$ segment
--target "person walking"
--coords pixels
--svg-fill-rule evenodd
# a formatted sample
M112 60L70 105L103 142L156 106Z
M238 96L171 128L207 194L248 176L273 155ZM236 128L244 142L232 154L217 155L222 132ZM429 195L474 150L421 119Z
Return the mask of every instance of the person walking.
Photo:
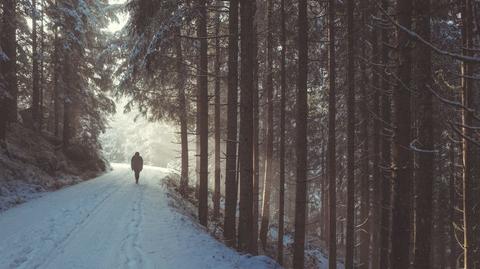
M139 152L136 152L134 156L132 157L131 162L131 169L134 171L135 175L135 179L137 185L140 176L140 173L143 169L143 159L140 155Z

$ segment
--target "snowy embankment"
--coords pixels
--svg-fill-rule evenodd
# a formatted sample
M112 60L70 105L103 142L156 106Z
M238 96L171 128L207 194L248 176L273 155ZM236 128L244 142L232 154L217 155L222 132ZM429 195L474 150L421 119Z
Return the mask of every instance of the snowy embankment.
M107 164L95 150L76 145L72 145L65 151L61 146L61 142L50 135L45 133L41 135L19 124L11 124L7 137L5 145L0 145L0 212L9 208L38 197L47 191L56 190L95 177L107 169Z
M91 180L57 191L18 206L0 214L0 268L119 268L198 269L206 268L245 269L259 269L276 268L275 262L265 257L253 257L241 255L216 240L188 217L169 206L171 202L160 180L170 171L160 168L146 167L141 176L139 185L135 185L129 167L116 164L112 172Z

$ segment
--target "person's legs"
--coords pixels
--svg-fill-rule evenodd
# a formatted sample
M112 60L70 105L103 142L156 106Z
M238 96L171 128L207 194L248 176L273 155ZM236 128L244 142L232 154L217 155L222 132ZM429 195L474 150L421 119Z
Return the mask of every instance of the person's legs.
M139 171L135 171L135 176L136 184L138 184L139 176L140 171L139 173Z

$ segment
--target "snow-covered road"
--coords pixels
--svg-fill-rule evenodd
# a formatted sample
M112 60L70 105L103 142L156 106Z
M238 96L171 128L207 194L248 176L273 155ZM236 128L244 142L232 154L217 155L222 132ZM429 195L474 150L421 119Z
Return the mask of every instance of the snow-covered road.
M146 167L141 176L139 185L134 184L133 176L128 165L115 164L113 171L97 178L59 191L50 193L0 214L0 268L120 268L196 269L209 268L274 268L267 258L242 256L218 242L187 218L168 206L168 197L160 182L169 170L160 168Z

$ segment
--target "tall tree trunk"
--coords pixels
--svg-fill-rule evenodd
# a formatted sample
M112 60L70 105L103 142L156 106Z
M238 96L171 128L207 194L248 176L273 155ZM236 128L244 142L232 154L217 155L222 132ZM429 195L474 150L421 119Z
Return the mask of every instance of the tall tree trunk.
M381 158L382 174L377 185L379 187L380 199L377 198L376 211L379 216L379 235L378 239L379 259L375 258L376 251L374 251L374 256L372 265L373 269L378 269L389 268L390 264L390 243L391 211L391 192L392 188L391 175L391 116L391 88L388 79L390 77L385 77L386 72L383 72L384 76L382 79L381 88L383 92L381 98L381 119L382 123L381 146ZM390 64L388 53L389 34L387 29L382 29L381 34L382 43L381 52L381 61L385 68ZM382 8L388 11L388 0L382 0Z
M0 147L2 147L6 144L2 143L5 141L7 129L7 124L8 120L7 113L8 113L7 106L8 104L7 99L8 101L6 89L2 88L0 88ZM0 83L1 85L5 85L5 80L3 76L3 67L4 63L0 61L0 70L2 73L2 75L0 75ZM2 53L4 52L0 50L1 54Z
M63 93L63 124L62 135L63 149L66 150L70 145L70 140L73 136L73 127L72 120L74 117L74 112L72 108L74 107L74 89L73 76L75 73L73 69L75 67L72 65L73 47L70 40L67 40L67 48L62 49L63 55L62 77ZM68 32L74 34L74 24L72 16L67 15L65 19L65 25L62 30L63 30L62 36L66 36ZM65 3L60 2L62 3L61 8L65 8Z
M64 150L68 148L70 144L70 139L72 135L71 130L71 123L72 111L71 113L72 102L71 89L70 91L71 83L70 84L71 76L71 54L70 50L66 50L64 54L63 78L63 83L64 87L63 92L63 125L62 134L63 148Z
M7 113L7 100L6 94L2 88L0 91L0 147L4 146L3 142L5 141L7 128L7 120L8 122ZM0 83L4 84L5 83L3 77L4 76L0 76Z
M414 267L418 269L424 269L433 268L430 259L431 255L432 237L431 229L432 225L433 197L434 157L434 132L433 105L432 94L429 88L433 85L431 49L425 45L419 44L416 57L418 72L418 79L417 84L419 95L419 126L418 143L422 152L418 152L418 167L416 179L416 189L415 246L415 252ZM417 33L430 43L431 35L430 0L416 1Z
M54 133L55 137L59 138L60 132L60 80L61 76L60 72L60 47L58 35L58 27L54 27L54 38L53 67L53 91L54 91L53 95L54 101L53 99L54 105ZM55 7L57 7L57 3L55 1Z
M187 107L185 91L185 77L186 71L184 67L183 56L183 51L181 39L181 29L182 28L178 27L175 29L176 33L175 39L176 63L176 72L178 95L179 107L180 111L179 116L180 128L181 150L181 170L180 187L180 191L182 195L186 195L188 189L189 179L189 167L188 144L188 122Z
M451 142L449 152L450 165L449 188L449 247L450 251L449 260L450 269L456 269L457 261L457 242L455 225L456 219L456 212L457 208L456 197L456 161L455 156L456 152L454 143Z
M360 268L364 269L369 268L378 269L379 253L379 229L381 204L380 187L380 140L380 92L378 68L372 64L369 66L371 74L371 82L369 85L367 71L363 71L364 84L363 88L369 86L369 91L362 89L364 101L363 108L363 115L364 121L367 121L364 132L365 154L369 155L368 148L369 143L368 122L370 115L368 107L369 94L373 95L372 109L373 111L372 150L372 168L371 173L372 177L369 181L369 174L363 176L362 191L362 196L365 203L362 212L363 219L367 219L360 240L362 243L360 247ZM378 28L373 24L371 30L364 33L365 41L369 40L371 45L370 52L372 63L379 63L379 59ZM372 21L369 17L378 15L377 9L374 3L365 0L361 2L364 9L363 18L365 25ZM368 164L370 160L367 158L364 165L366 171L369 169ZM365 70L365 65L362 60L360 69ZM366 54L364 48L362 53Z
M295 208L295 226L294 245L293 268L300 269L304 268L305 229L307 214L307 129L308 107L307 85L308 77L308 37L307 0L299 0L298 26L297 30L298 34L298 73L297 77L296 116L296 157L297 155L296 166L297 170Z
M368 249L361 248L361 263L362 268L369 268L369 261L372 268L377 269L379 265L379 233L377 231L381 229L379 224L380 220L381 201L380 188L382 178L380 172L380 149L381 143L380 134L381 130L380 125L381 121L378 119L381 117L380 106L380 101L379 70L373 63L370 67L371 77L370 92L373 96L372 108L373 112L373 127L372 142L373 146L372 153L372 176L371 181L367 179L368 183L362 187L365 196L365 200L369 200L369 209L365 209L368 213L368 220L366 225L370 230L368 241L366 245L370 246L371 256L369 260L368 256ZM375 63L379 63L379 54L378 29L376 25L373 25L368 38L371 45L371 62ZM376 16L378 13L375 5L371 2L368 12L364 12L365 19L365 23L368 24L367 20L368 16ZM367 109L365 119L366 121L370 116ZM368 145L368 141L364 142ZM368 104L363 105L368 107Z
M335 50L335 15L336 9L335 4L335 0L328 0L328 28L329 46L328 50L329 74L328 82L329 86L329 98L328 105L329 103L328 113L329 117L328 124L328 167L329 189L329 238L328 242L329 248L329 269L336 269L337 250L336 235L336 156L336 135L335 131L336 119L336 108L335 85L336 73Z
M262 215L260 234L260 241L261 239L263 249L265 250L267 245L267 237L269 225L270 209L270 200L273 177L272 175L273 171L272 165L273 163L273 27L272 23L273 9L273 0L267 0L267 33L266 48L267 52L266 82L266 92L267 102L266 121L267 125L266 130L266 144L265 165L264 167L265 171L264 175Z
M283 265L284 228L285 208L285 114L286 92L287 85L286 84L286 23L285 0L281 0L281 31L280 35L281 51L280 72L281 86L280 109L280 139L279 182L279 206L278 221L277 256L277 260L280 265Z
M363 121L361 131L361 140L363 144L361 159L361 177L359 182L361 199L360 210L360 224L356 224L360 227L359 237L360 243L358 247L359 257L359 269L365 269L369 268L370 254L370 236L375 233L370 233L370 225L374 222L370 219L373 218L373 213L370 217L371 208L370 189L370 172L372 172L372 181L375 182L378 180L378 156L379 149L378 124L378 120L374 118L372 139L370 139L369 132L370 115L369 110L369 93L374 91L373 102L373 113L378 114L378 90L374 87L370 87L367 93L367 88L369 84L366 62L362 60L358 62L361 73L361 82L359 86L361 93L361 99L360 112ZM362 24L368 26L368 0L362 0L360 3L360 8L362 11ZM367 58L366 46L369 32L367 29L363 31L361 55L363 59ZM373 169L370 169L370 141L373 141L372 164ZM374 186L374 195L378 192Z
M16 32L17 30L17 15L16 10L17 4L17 0L3 0L3 25L2 44L3 51L8 58L8 60L2 64L2 71L5 81L5 89L9 96L3 101L6 103L7 117L9 122L17 122L17 97L18 93L17 76L17 52L16 54L17 40Z
M394 121L394 132L392 148L392 167L393 195L392 218L392 230L391 239L394 244L392 244L391 257L391 263L392 269L403 269L408 268L410 264L409 256L410 250L411 224L412 177L413 179L412 154L410 149L411 137L411 109L410 105L411 95L411 71L412 67L411 52L411 44L409 36L405 31L398 30L398 64L397 83L393 93ZM398 23L408 29L411 29L412 23L412 0L404 0L397 3Z
M38 17L37 0L32 0L32 8L31 12L32 22L32 76L33 80L32 85L32 106L31 104L32 110L33 128L38 130L39 114L39 95L40 97L39 88L39 72L38 59L37 28L37 15Z
M216 37L215 44L215 89L214 87L215 93L215 117L214 121L215 129L215 158L214 162L215 168L214 191L213 200L213 215L214 219L218 219L220 215L220 204L221 192L220 188L221 180L221 166L220 168L221 160L220 156L221 152L221 146L220 142L221 138L220 113L221 113L220 100L220 58L220 39ZM218 37L220 33L220 14L219 12L216 20L215 31L216 36Z
M240 107L240 131L239 142L241 146L239 148L240 179L239 227L238 236L238 247L240 251L254 252L254 241L257 236L252 234L253 222L253 180L254 176L253 165L253 136L254 132L253 115L254 72L255 56L255 33L254 24L256 9L256 5L255 0L245 0L240 3L241 29L241 79L240 84L241 88Z
M254 60L254 64L252 68L254 73L253 104L253 119L254 123L253 128L254 128L253 133L253 189L253 226L252 230L253 242L253 250L252 254L256 255L258 252L259 223L260 191L260 160L259 147L260 149L259 138L260 125L259 116L259 109L260 105L259 103L260 99L259 94L259 77L258 72L259 68L258 61L258 41L255 37L254 42L254 49L253 47L254 54L253 58ZM257 35L257 18L254 21L254 31L256 37Z
M238 190L237 173L237 129L238 83L238 0L230 0L229 17L229 34L228 57L228 94L227 129L226 158L225 189L225 207L224 230L224 236L228 245L235 246L236 222L236 211Z
M200 39L200 43L198 75L199 75L198 96L199 105L198 110L198 117L199 147L200 166L199 199L199 206L198 211L200 224L207 227L208 219L208 56L207 23L208 17L206 4L206 0L198 0L198 13L199 11L198 22L197 35Z
M345 269L353 269L354 265L355 225L355 172L355 88L355 72L354 27L354 4L353 0L347 0L347 53L346 65L347 97L347 209L346 238L346 248Z
M462 62L462 100L464 107L471 110L463 110L462 120L463 130L463 165L464 169L463 178L463 210L464 214L463 218L464 236L464 268L480 268L480 225L478 225L480 218L480 197L479 193L480 187L480 168L478 164L480 151L477 142L476 134L472 128L476 128L479 124L478 120L474 120L474 110L479 109L480 95L474 87L474 82L472 78L474 68L472 64L467 62ZM472 56L474 27L472 11L474 9L472 0L463 0L462 23L463 55Z
M437 232L432 239L434 242L431 246L435 246L434 251L430 251L432 255L431 268L445 269L448 268L448 255L447 248L449 244L448 235L447 224L449 224L449 211L444 209L448 209L448 186L442 182L438 186L439 190L436 199L434 199L434 216L437 216L434 220L437 224Z
M40 29L40 58L39 71L40 75L39 82L39 114L38 119L39 130L41 131L43 127L44 113L44 95L45 73L44 67L45 63L45 34L44 23L45 17L44 19L45 13L45 1L41 0L41 13L40 20L41 18Z
M0 62L0 123L0 147L4 147L4 141L6 137L8 117L8 111L7 107L9 103L8 92L9 92L6 77L8 70L6 63L10 60L3 57L1 57ZM0 34L0 52L2 55L7 53L2 50L5 46L5 42L7 38L3 30ZM4 25L6 22L6 16L5 11L6 10L2 9L2 15L0 23L0 29L4 29ZM6 3L5 2L7 1L2 1L3 8Z
M322 148L322 166L323 164L322 174L321 195L322 193L321 213L321 217L323 221L321 221L321 239L326 242L327 242L328 238L328 209L329 211L328 202L329 197L328 194L328 185L327 162L327 148L326 143L323 143Z

